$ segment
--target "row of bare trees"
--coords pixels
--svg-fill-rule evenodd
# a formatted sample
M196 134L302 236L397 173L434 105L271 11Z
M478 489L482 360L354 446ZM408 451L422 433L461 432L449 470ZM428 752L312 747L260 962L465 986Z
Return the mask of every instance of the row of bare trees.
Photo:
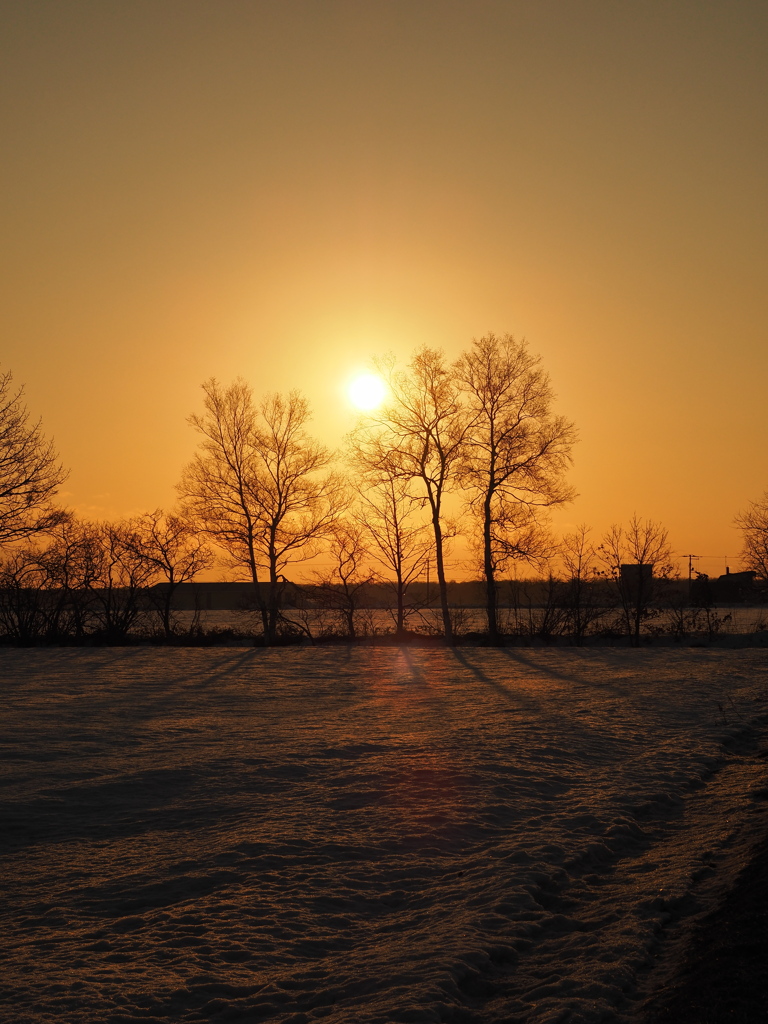
M323 543L331 546L341 592L363 581L366 556L394 581L397 598L397 630L405 628L405 590L430 561L435 567L444 635L450 643L453 631L447 591L446 544L461 528L469 537L485 580L488 629L492 639L498 638L498 578L516 561L537 567L551 546L543 511L569 501L574 493L564 480L575 439L574 425L552 412L553 396L549 377L523 341L487 334L451 364L439 350L424 348L401 370L390 360L378 366L387 383L389 399L380 412L364 417L349 438L344 458L346 474L332 467L332 454L307 434L308 406L300 394L271 395L256 404L250 387L241 380L224 388L215 379L204 383L204 413L189 420L201 436L197 454L184 471L179 488L184 514L227 554L229 568L253 581L265 637L273 640L280 628L285 575L292 564L315 556Z
M109 636L126 635L147 603L140 596L158 582L163 603L154 609L167 636L173 632L173 590L214 566L214 553L234 577L251 581L265 641L302 625L286 615L286 594L295 593L295 567L321 554L328 567L310 577L315 591L344 617L350 635L355 632L355 613L366 587L375 582L391 588L395 630L402 636L415 603L408 591L434 567L442 632L449 643L455 633L446 572L448 545L460 533L468 540L474 561L465 572L483 581L487 633L494 642L504 629L499 608L500 582L524 573L542 575L557 583L573 635L581 639L599 619L596 582L611 583L628 634L637 642L658 593L659 580L671 576L671 555L665 529L635 516L627 528L614 527L595 545L584 527L556 543L548 527L548 510L569 502L574 494L566 479L576 438L573 424L553 411L554 398L549 377L523 340L490 334L476 341L453 363L436 349L421 348L404 368L387 359L377 366L388 387L388 399L380 409L361 418L341 453L332 453L309 434L310 409L300 393L270 394L259 400L241 379L225 387L212 378L203 385L203 411L189 418L200 439L197 451L180 476L178 509L170 515L158 511L120 523L83 523L56 504L55 497L66 476L53 447L30 417L9 372L0 377L0 590L4 596L0 627L17 635L33 630L51 635L96 629ZM764 498L736 520L744 532L746 563L768 578L768 499ZM635 565L634 576L621 568Z
M494 607L500 633L543 637L566 636L579 645L590 633L627 634L635 645L640 643L641 634L668 622L675 632L684 633L679 601L687 601L687 589L674 579L666 532L660 524L634 516L626 527L612 526L599 542L592 540L590 528L584 526L547 545L546 555L540 557L545 572L537 579L498 579ZM366 610L373 592L380 605L388 590L390 599L384 601L397 628L415 619L422 630L434 631L432 608L421 577L419 587L399 588L395 579L370 571L370 542L361 526L333 537L326 551L335 557L330 571L314 574L313 604L336 613L329 627L354 638L358 619L366 626ZM453 633L478 631L475 609L464 606L454 593L448 612ZM428 544L420 549L423 556L432 549ZM475 606L475 594L464 596ZM323 629L327 622L323 619L316 624Z
M214 563L213 551L189 523L174 515L157 511L119 522L87 523L67 514L51 527L44 539L39 535L7 548L0 563L0 632L19 641L80 639L94 635L110 642L125 639L141 618L153 618L167 638L176 632L173 610L174 594L179 584L189 582Z
M617 611L625 634L631 637L633 645L639 645L642 630L649 618L657 613L662 602L670 593L669 585L674 569L667 531L662 525L649 519L643 520L634 515L627 526L613 525L596 545L592 540L589 528L583 525L563 537L555 550L560 572L549 570L551 604L564 610L568 632L578 644L597 625L609 625L612 612Z

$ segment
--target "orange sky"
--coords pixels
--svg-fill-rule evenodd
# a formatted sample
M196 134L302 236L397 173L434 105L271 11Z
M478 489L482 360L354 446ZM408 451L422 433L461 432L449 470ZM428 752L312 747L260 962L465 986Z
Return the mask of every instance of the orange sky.
M317 435L336 445L353 421L340 386L372 356L391 350L403 359L420 344L441 346L453 358L470 339L492 330L524 336L543 357L559 396L557 410L575 420L581 435L572 480L581 497L556 519L560 528L588 521L597 531L636 512L665 522L676 550L720 557L700 567L716 573L738 560L733 515L768 487L766 220L768 65L768 5L744 0L603 0L465 0L207 0L16 0L0 3L2 288L3 365L13 370L71 470L64 499L86 516L119 516L173 503L175 482L196 441L185 417L200 406L199 384L211 374L226 382L241 373L258 392L299 387L313 403Z

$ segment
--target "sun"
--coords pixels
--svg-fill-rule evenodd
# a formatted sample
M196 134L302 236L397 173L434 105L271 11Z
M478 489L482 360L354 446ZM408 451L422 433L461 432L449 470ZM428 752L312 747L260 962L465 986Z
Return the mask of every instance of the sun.
M387 386L380 376L370 373L365 373L357 376L350 382L347 391L349 399L354 406L362 411L371 411L379 407L385 399L387 392Z

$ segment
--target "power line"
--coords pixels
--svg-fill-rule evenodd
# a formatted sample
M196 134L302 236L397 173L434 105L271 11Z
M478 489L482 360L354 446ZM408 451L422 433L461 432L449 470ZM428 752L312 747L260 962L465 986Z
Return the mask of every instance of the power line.
M718 560L722 559L726 570L728 569L728 555L706 555L702 554L684 553L676 557L688 560L688 578L691 579L693 568L692 563L694 559L698 561L702 559L713 560Z

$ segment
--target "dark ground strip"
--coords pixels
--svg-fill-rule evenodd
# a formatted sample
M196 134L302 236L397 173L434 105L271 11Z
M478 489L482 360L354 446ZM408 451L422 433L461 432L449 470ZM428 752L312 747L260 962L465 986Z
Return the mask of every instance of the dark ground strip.
M678 974L673 981L656 993L645 1006L643 1024L757 1024L768 1021L768 838L766 838L721 906L701 922L693 937Z

